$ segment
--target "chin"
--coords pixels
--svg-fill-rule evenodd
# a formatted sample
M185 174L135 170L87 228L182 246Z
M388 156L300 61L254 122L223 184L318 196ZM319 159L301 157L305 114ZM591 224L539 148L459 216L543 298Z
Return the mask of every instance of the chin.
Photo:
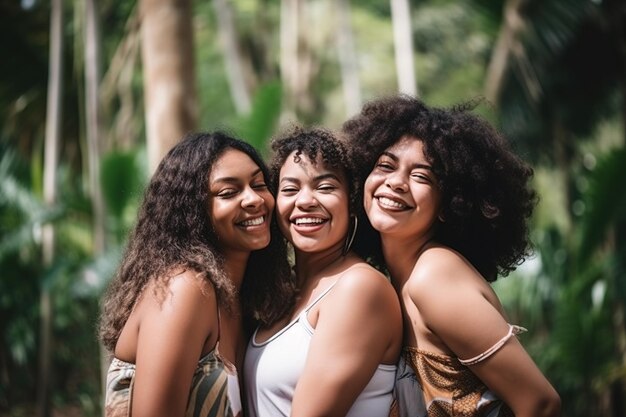
M387 224L384 222L379 222L375 220L374 221L370 220L371 226L372 224L373 229L380 233L390 233L397 229L398 228L398 224L391 225Z
M250 249L253 251L263 249L269 245L270 241L270 240L268 237L267 239L262 241L256 242L252 244Z

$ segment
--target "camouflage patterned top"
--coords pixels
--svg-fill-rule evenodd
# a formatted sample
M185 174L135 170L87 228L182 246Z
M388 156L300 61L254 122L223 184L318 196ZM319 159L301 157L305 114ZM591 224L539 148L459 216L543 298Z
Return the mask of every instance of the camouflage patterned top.
M217 348L200 359L193 376L191 389L185 417L241 417L242 413L241 400L236 370L232 364L220 358ZM107 379L105 405L105 417L131 417L131 410L132 394L135 371L135 365L114 358L108 370Z

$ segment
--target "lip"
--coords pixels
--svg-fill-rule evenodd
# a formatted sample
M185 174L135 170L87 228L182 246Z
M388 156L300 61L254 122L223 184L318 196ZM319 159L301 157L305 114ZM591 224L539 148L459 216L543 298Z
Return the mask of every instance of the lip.
M378 193L374 195L374 199L376 200L379 207L385 210L392 211L402 211L409 210L413 207L402 199L396 196L386 193Z

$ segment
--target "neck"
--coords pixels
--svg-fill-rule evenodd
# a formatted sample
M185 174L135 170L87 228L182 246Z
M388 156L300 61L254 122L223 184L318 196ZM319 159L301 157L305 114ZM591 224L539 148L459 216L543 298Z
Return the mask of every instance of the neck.
M228 277L234 285L237 291L239 291L241 287L244 277L245 270L250 256L250 252L237 252L233 253L224 254L224 269Z
M296 249L295 252L295 270L300 286L301 286L306 282L316 277L321 275L320 272L341 262L345 257L342 252L343 248L343 240L340 243L326 250L318 252L303 252Z
M432 238L431 234L427 234L416 238L414 236L400 238L395 236L381 235L382 250L385 263L390 274L392 282L396 288L401 287L409 278L419 257Z

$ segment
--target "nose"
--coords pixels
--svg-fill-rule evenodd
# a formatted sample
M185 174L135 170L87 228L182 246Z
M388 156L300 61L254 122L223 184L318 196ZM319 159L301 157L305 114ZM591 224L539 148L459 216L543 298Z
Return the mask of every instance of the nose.
M246 208L257 208L261 206L265 201L263 197L255 190L249 187L245 190L244 197L242 200L242 206Z
M318 203L311 189L305 187L299 191L295 201L296 206L301 209L307 209L316 206Z
M397 192L406 192L408 189L408 185L406 179L402 173L395 171L397 172L390 173L386 176L385 181L385 185L393 190Z

